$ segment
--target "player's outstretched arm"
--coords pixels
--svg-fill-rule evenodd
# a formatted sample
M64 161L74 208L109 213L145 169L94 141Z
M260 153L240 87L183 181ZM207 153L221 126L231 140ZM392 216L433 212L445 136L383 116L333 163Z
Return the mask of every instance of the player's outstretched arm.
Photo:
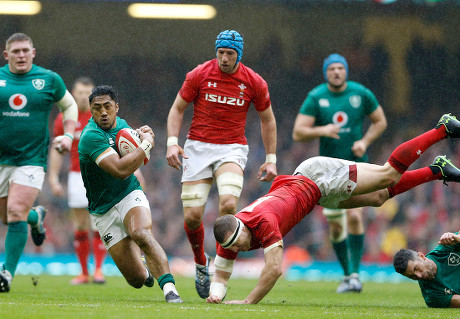
M263 269L259 280L256 286L244 300L236 300L224 302L227 304L257 304L261 300L268 294L275 284L278 279L282 274L282 266L283 248L280 246L278 246L265 253L265 265Z

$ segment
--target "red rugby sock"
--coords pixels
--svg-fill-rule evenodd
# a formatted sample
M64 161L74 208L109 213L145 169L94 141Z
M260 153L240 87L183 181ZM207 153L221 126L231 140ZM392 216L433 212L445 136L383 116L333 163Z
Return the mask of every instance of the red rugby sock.
M430 146L443 139L446 138L446 134L444 125L441 125L439 128L431 130L408 141L398 146L389 157L388 162L395 169L402 174L407 170L409 166L423 154Z
M200 225L197 229L193 230L189 229L184 221L184 228L186 232L186 234L191 245L192 249L194 255L195 263L202 265L206 265L206 258L204 250L204 228L202 222Z
M75 231L74 234L74 248L81 265L82 271L83 274L88 275L88 258L90 251L89 235L88 231Z
M430 182L431 181L440 179L442 176L442 172L434 173L430 167L425 167L418 169L404 172L400 179L398 183L391 187L387 188L390 196L390 198L402 193L424 183Z

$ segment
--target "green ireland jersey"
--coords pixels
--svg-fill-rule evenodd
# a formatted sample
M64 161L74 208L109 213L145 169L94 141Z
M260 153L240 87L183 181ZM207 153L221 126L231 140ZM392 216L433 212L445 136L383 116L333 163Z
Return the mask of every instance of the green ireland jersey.
M439 245L425 256L434 261L437 267L437 272L435 278L429 281L418 281L424 300L428 307L439 308L449 308L451 303L452 295L460 295L460 244L449 246Z
M333 123L340 127L339 135L341 139L336 139L325 137L320 137L320 155L355 161L368 161L367 154L361 158L357 158L353 153L351 149L354 142L361 139L363 135L363 123L366 117L377 109L379 104L374 94L368 89L362 85L356 82L348 81L346 89L342 92L336 93L329 90L326 82L311 90L300 108L300 113L306 115L315 117L315 125L322 126Z
M0 164L16 166L32 165L41 166L46 170L49 140L48 124L50 112L54 103L62 99L66 92L66 87L61 77L56 73L38 66L33 65L30 71L24 74L15 74L10 72L8 64L0 68L0 141Z
M80 137L78 148L81 172L89 204L88 208L90 213L100 215L104 214L123 199L128 194L137 189L141 190L140 184L136 177L132 174L124 180L119 179L114 177L103 170L96 164L96 160L107 148L111 147L116 151L115 139L117 134L121 129L129 127L125 120L117 117L116 122L116 127L109 130L103 130L91 118L83 130Z

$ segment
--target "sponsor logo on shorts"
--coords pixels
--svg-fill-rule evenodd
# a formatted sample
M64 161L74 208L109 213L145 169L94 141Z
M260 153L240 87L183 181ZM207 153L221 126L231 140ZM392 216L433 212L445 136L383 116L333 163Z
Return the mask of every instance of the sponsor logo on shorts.
M104 243L107 244L113 239L113 235L112 237L111 233L108 233L104 235L103 238Z

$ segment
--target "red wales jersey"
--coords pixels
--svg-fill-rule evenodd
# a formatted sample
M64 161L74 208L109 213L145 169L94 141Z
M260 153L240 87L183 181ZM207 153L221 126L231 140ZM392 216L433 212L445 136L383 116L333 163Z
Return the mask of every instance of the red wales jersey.
M81 133L83 129L87 124L92 115L90 110L84 112L79 111L78 116L78 121L76 126L75 133L70 152L70 171L80 172L79 158L78 149L78 145ZM63 126L62 117L63 117L62 113L59 113L54 122L53 131L53 135L56 137L64 134L64 130Z
M240 62L238 69L234 74L226 74L219 69L217 59L213 59L198 66L186 75L186 79L179 92L180 96L188 103L193 101L194 109L191 127L188 135L188 139L217 144L247 144L245 129L247 113L251 102L253 103L257 111L265 111L271 104L267 84L262 77Z
M283 239L285 235L309 213L312 211L320 199L321 195L320 191L316 184L311 180L301 175L279 175L275 179L268 194L258 199L235 215L238 218L250 229L253 239L250 250L261 248L265 248ZM217 254L222 257L228 259L236 259L236 254L229 250L223 248L219 244Z

